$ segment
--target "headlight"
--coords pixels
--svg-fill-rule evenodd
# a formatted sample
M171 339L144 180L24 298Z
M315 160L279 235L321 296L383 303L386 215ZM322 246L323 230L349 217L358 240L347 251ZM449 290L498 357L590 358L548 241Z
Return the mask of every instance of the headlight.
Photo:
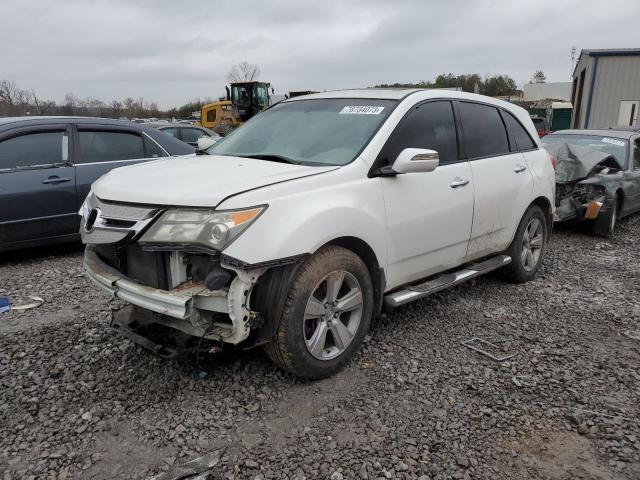
M93 194L93 193L91 190L85 199L79 211L78 212L79 215L85 219L87 218L91 209L91 202Z
M147 244L170 244L198 246L210 249L222 250L244 231L267 207L262 206L248 209L228 211L213 211L190 209L182 209L168 210L158 219L140 239L140 243Z

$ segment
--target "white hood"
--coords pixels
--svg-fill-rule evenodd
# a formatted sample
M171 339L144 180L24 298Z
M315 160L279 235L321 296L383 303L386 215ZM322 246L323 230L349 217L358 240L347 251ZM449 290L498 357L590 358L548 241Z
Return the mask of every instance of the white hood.
M212 155L203 155L168 158L115 169L98 179L92 186L92 190L99 199L131 203L204 207L214 207L229 196L268 185L334 170L336 166L322 167L302 166L248 158Z

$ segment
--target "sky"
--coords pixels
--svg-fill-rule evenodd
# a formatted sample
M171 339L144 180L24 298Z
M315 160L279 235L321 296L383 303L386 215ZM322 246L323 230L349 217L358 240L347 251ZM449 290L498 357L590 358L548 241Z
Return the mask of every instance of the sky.
M545 72L548 81L570 81L572 49L640 47L640 0L493 0L288 0L238 0L225 2L208 0L1 0L0 13L0 79L12 80L23 89L33 89L42 97L61 102L67 93L109 101L131 97L157 102L161 108L177 107L192 99L223 96L227 73L233 64L246 60L261 67L260 80L271 82L277 95L293 90L326 90L372 86L377 84L431 80L441 73L509 74L522 87L539 68Z

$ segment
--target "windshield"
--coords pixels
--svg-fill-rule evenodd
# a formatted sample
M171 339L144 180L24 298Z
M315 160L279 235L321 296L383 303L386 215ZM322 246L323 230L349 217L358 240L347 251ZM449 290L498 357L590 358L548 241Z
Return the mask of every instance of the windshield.
M206 153L239 156L257 156L280 157L295 163L311 165L344 165L352 161L366 145L397 103L395 100L364 99L314 99L280 103L254 117L248 122L221 140L209 149Z
M254 87L254 103L264 107L268 106L269 102L268 87L262 85Z
M570 135L553 134L545 136L541 140L543 145L552 144L565 143L582 147L586 147L606 153L615 157L619 164L626 168L626 149L628 141L624 139L606 137L602 136L586 135Z

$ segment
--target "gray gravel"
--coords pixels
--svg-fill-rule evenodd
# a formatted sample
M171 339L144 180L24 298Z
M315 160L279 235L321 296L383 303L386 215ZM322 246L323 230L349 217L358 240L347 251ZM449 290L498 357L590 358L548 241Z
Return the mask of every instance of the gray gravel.
M197 381L190 358L174 361L158 359L108 329L110 311L119 305L96 292L81 273L79 249L70 247L6 254L0 260L0 294L16 298L38 295L46 299L42 307L23 313L0 314L0 479L143 479L223 446L226 454L211 476L216 479L405 479L485 478L498 479L640 479L640 216L621 222L616 239L607 240L563 227L552 239L540 278L526 285L506 285L496 276L486 277L384 316L375 323L362 351L345 371L330 379L306 384L275 369L260 351L204 357L205 378ZM515 357L501 365L460 345L474 335L493 342Z

